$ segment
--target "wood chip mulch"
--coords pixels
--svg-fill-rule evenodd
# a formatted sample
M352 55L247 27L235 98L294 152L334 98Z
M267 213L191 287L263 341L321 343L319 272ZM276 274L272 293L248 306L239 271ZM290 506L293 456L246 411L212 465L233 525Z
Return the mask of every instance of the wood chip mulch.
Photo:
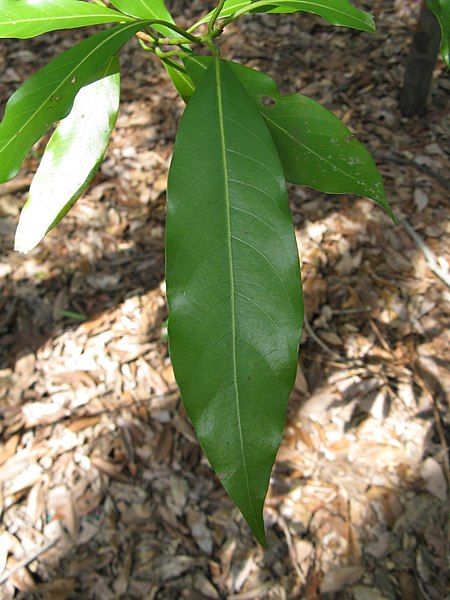
M441 63L436 66L429 111L421 118L402 120L396 103L416 11L403 1L358 2L375 12L379 30L375 36L330 27L312 16L255 16L231 28L222 41L223 54L270 72L285 93L299 91L320 101L340 116L377 157L395 213L417 234L414 240L406 226L394 227L380 209L366 199L342 196L337 198L302 187L289 189L302 262L308 320L302 340L297 380L289 406L289 418L267 501L268 550L260 549L208 466L181 404L168 355L164 277L165 189L173 141L182 108L163 70L132 42L123 56L123 105L110 148L92 187L55 231L29 257L13 253L13 236L28 184L45 144L37 144L16 181L0 187L0 598L186 599L271 600L336 598L362 600L441 600L447 596L449 515L448 490L449 290L443 279L449 275L449 191L450 81ZM27 75L86 33L65 32L26 41L1 41L0 96L2 103ZM173 2L177 14L197 14L205 4ZM430 251L443 278L429 268Z

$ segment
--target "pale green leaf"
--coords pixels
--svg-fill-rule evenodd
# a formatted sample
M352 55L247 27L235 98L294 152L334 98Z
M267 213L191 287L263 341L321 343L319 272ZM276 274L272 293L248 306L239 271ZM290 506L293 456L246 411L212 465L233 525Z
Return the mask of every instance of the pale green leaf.
M0 124L0 182L7 181L16 175L27 153L35 142L56 122L68 115L75 97L79 90L94 79L96 74L142 25L136 22L113 27L86 39L53 60L24 83L11 97L7 103L3 120Z
M76 96L71 112L59 125L51 137L31 185L28 199L21 213L15 240L15 249L21 252L29 252L38 244L48 231L58 224L82 194L91 181L101 163L117 118L120 96L120 79L118 58L114 57L99 75L97 80L81 89Z
M303 309L298 256L282 169L275 147L262 117L227 63L216 58L200 82L182 117L169 175L166 259L166 272L169 307L169 336L171 357L183 400L202 446L226 490L238 506L260 542L264 544L263 506L272 467L284 428L287 401L295 376Z
M78 0L0 0L0 38L29 38L48 32L61 29L69 29L107 23L133 21L133 19L118 12L102 6Z
M163 20L172 23L174 22L172 17L165 4L164 0L112 0L112 4L124 13L133 17L145 20L154 19ZM173 31L170 29L162 25L153 25L152 27L164 35L168 36L173 35Z

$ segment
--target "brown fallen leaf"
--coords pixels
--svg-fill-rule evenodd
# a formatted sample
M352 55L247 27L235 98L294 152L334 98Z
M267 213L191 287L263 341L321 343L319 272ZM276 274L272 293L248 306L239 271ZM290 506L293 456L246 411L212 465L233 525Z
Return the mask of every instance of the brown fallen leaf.
M59 520L63 523L73 540L77 539L79 528L79 520L74 500L71 491L64 485L60 485L49 489L46 500L46 505L47 513L55 520Z
M0 447L0 466L3 465L7 461L15 454L20 438L19 434L14 434L3 444Z
M72 421L67 426L72 432L77 433L89 427L93 427L99 423L101 418L100 416L93 416L91 417L81 417Z
M99 456L91 456L90 460L93 466L94 466L99 470L109 476L113 479L124 482L128 482L128 478L122 472L123 468L122 466L111 462L104 459Z
M320 588L321 593L336 593L348 586L357 583L361 578L365 572L365 568L360 566L349 566L331 570L324 575Z

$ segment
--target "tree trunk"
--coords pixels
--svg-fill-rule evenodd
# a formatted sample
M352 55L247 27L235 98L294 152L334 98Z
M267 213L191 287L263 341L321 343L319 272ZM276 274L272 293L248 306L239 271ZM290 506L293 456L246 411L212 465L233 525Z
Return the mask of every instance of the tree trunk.
M434 14L426 6L423 1L420 13L417 29L413 38L411 50L406 62L404 85L399 96L400 109L404 117L410 117L425 113L432 78L433 70L436 64L440 46L441 32L439 24Z

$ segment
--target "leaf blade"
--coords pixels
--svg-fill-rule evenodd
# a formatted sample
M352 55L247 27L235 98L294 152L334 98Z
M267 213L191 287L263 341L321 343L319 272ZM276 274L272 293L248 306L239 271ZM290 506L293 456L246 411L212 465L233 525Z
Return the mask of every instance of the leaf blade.
M48 129L53 123L67 116L72 106L75 96L82 87L90 82L95 75L105 64L128 40L136 32L142 27L141 23L130 23L113 27L88 38L66 51L32 76L13 94L6 105L4 117L0 125L0 182L5 182L16 175L29 149Z
M349 193L362 195L371 199L381 206L392 219L396 220L386 196L382 178L371 155L340 120L323 106L311 99L298 94L286 96L281 95L275 82L268 75L232 61L231 67L258 108L269 128L282 162L286 179L291 183L305 185L326 193L340 194ZM188 71L196 83L200 80L211 61L210 57L189 56L184 59ZM265 106L261 101L265 96L274 99L274 106Z
M258 2L258 8L252 9L251 5L256 4L256 0L227 0L220 14L220 18L229 17L241 11L249 12L284 13L307 12L319 15L330 23L339 26L345 26L369 32L375 32L375 27L373 17L369 13L359 10L347 0L267 0L267 2ZM198 24L207 23L212 13L210 13L198 22Z
M280 13L293 13L303 11L315 14L322 17L329 23L336 26L343 26L372 33L376 30L373 16L369 13L359 10L347 0L323 0L310 2L309 0L290 0L284 1L274 2L280 5L275 8L268 11L273 14Z
M171 61L165 60L163 62L166 70L176 90L186 104L195 90L195 86L191 79L185 70L184 70L177 64Z
M93 178L102 160L117 118L120 99L120 79L118 58L114 56L102 71L97 80L81 89L76 96L71 112L59 125L53 134L47 146L40 164L32 182L28 199L21 213L15 237L15 250L26 253L31 251L51 229L56 226L80 197Z
M105 7L78 0L60 0L57 4L52 0L22 0L18 1L6 0L0 0L0 38L15 38L22 39L34 37L51 31L125 21L133 21L133 19L118 12Z
M303 311L298 257L281 166L268 131L250 99L226 63L215 59L188 105L180 126L169 176L166 266L167 289L170 310L169 333L172 362L185 405L204 450L230 496L235 501L260 542L264 543L263 505L272 466L284 426L286 402L294 379ZM242 137L242 127L249 134Z
M444 61L447 66L450 66L450 0L427 0L428 7L435 15L440 25L442 33L441 53Z
M112 0L113 5L127 15L144 20L153 19L163 20L173 23L174 21L170 13L165 4L164 0ZM169 36L173 34L172 30L162 25L153 25L152 27L164 35L168 35Z

